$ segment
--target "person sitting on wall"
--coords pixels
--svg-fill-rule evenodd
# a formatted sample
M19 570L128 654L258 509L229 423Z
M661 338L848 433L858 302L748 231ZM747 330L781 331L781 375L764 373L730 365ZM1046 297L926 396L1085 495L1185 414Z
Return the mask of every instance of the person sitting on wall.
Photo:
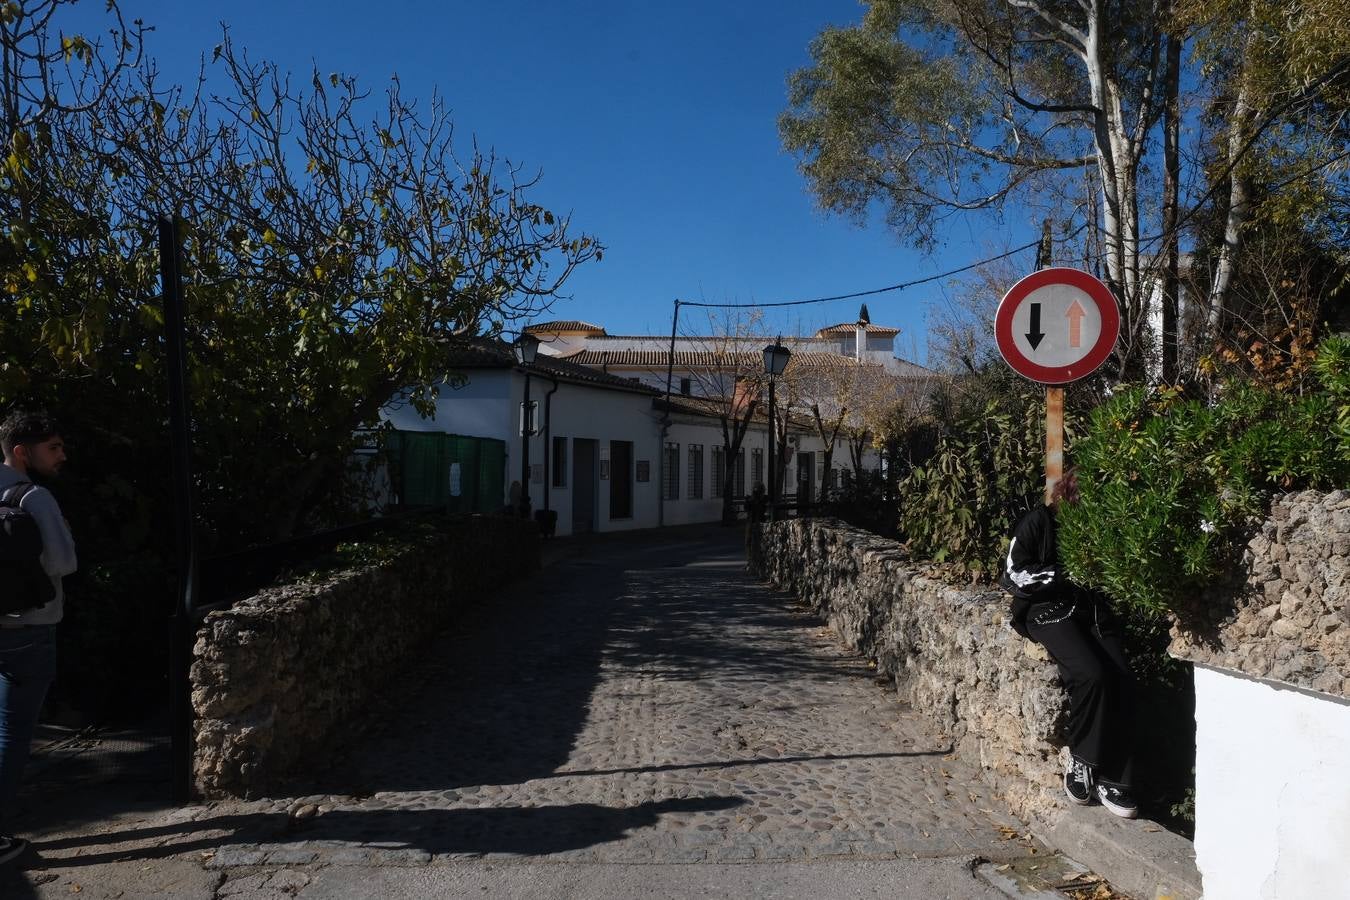
M1123 649L1121 625L1103 596L1072 583L1059 562L1054 518L1061 505L1079 502L1077 475L1070 469L1053 488L1049 504L1032 509L1015 524L1000 583L1012 596L1012 626L1018 633L1043 645L1056 664L1071 701L1067 729L1070 753L1064 776L1064 789L1071 802L1087 806L1095 797L1114 815L1134 819L1138 812L1133 793L1132 705L1133 682Z

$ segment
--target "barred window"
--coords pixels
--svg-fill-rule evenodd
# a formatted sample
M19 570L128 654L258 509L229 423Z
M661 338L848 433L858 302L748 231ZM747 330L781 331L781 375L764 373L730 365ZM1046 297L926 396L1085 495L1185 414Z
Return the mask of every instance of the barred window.
M733 490L733 497L738 498L744 498L746 495L745 472L745 453L744 449L738 450L734 460L733 479L734 479Z
M665 453L662 477L663 481L663 499L668 500L676 500L679 496L678 490L679 482L679 464L680 456L678 443L666 442L665 447Z
M764 484L764 453L763 448L753 448L751 455L751 477L750 481L752 492L757 485Z
M701 499L704 495L703 446L699 444L689 444L688 449L688 492L687 496L691 499Z
M712 498L722 498L724 494L724 487L726 470L725 449L722 445L712 447Z

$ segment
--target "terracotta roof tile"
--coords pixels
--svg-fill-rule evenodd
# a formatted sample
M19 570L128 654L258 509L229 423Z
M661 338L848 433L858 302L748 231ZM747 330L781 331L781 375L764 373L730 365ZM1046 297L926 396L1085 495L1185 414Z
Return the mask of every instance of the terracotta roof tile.
M550 322L540 323L526 327L525 332L536 334L556 334L574 332L581 332L600 335L606 335L605 329L601 326L577 320L561 320Z
M532 374L558 378L573 382L658 396L661 392L634 379L608 373L589 367L573 363L561 358L539 354L533 364L525 368ZM486 343L450 351L446 356L446 364L451 368L506 368L519 367L508 344L501 343Z
M556 358L580 365L643 368L666 368L670 362L670 353L664 350L603 350L582 349ZM757 371L763 367L763 356L761 351L744 351L722 354L711 351L675 351L674 366L681 369L700 368L731 368ZM849 367L861 365L854 357L815 351L793 353L788 368L812 368Z
M853 334L857 326L856 323L839 323L819 329L818 334ZM875 325L869 323L864 326L865 332L869 334L888 335L900 334L901 329Z

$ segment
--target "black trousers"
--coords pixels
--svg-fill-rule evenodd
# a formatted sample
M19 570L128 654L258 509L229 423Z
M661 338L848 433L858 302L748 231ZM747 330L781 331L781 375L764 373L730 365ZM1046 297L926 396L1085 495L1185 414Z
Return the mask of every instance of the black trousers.
M1033 604L1026 620L1030 636L1044 647L1056 663L1071 700L1067 733L1072 754L1095 769L1098 779L1127 786L1133 786L1133 682L1124 653L1120 623L1103 600L1085 592L1076 592L1072 598Z

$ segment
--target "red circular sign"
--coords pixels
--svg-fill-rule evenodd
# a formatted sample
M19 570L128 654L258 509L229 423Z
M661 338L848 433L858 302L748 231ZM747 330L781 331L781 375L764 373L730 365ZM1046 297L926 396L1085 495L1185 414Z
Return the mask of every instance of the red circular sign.
M1050 268L1038 271L1020 280L1003 297L996 312L995 335L1000 353L1013 370L1030 380L1049 385L1066 384L1086 376L1096 370L1110 355L1119 334L1120 316L1115 299L1108 287L1089 273L1069 268Z

